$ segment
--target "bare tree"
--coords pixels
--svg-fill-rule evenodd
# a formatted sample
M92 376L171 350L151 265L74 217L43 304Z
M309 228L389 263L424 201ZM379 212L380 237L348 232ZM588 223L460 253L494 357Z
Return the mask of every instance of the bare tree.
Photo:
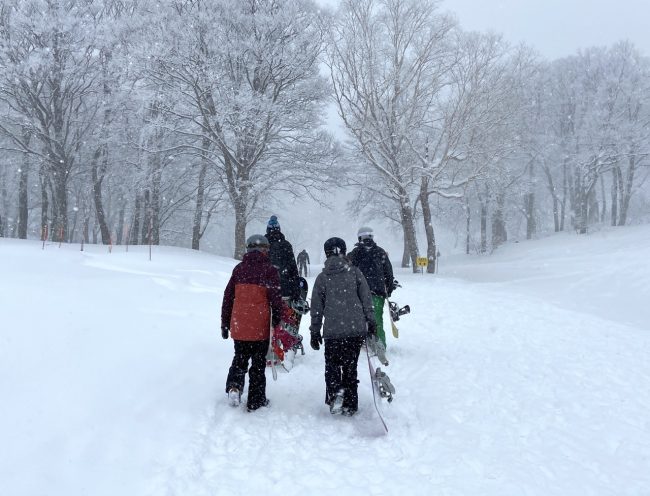
M418 251L413 206L413 195L417 195L417 167L408 138L422 126L430 102L439 89L441 66L443 73L448 53L447 38L455 23L449 18L436 13L436 3L431 1L401 0L345 0L335 24L328 54L328 63L339 113L347 128L354 138L354 146L365 162L374 172L385 194L389 195L397 208L414 272Z
M6 121L0 124L0 131L10 138L13 145L11 149L39 157L42 161L46 180L52 187L52 233L55 240L65 240L68 226L68 182L78 164L78 159L85 145L85 140L97 111L97 94L96 89L97 61L91 40L96 36L96 27L85 11L92 10L92 3L72 1L66 3L46 0L30 2L12 0L4 3L0 14L0 68L0 99L10 110ZM26 135L31 136L29 141L24 140Z
M326 94L325 82L318 73L318 60L324 41L324 18L312 2L301 0L249 0L240 2L189 2L176 4L175 17L166 18L165 22L193 24L194 30L177 31L181 34L172 50L157 57L149 70L149 77L174 98L177 104L166 109L182 126L184 152L200 157L203 164L211 163L228 196L235 219L235 257L240 259L245 250L246 226L262 202L267 204L276 196L289 197L313 192L317 184L323 185L332 172L332 142L328 134L320 130L320 114Z

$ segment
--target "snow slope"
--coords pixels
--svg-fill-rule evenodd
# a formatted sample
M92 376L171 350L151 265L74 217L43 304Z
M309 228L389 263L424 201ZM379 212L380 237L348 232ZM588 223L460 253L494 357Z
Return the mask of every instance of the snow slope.
M390 376L397 389L395 401L384 409L391 432L385 436L372 408L365 361L360 361L360 413L354 418L332 417L324 406L323 354L307 349L290 374L281 374L276 383L267 375L272 407L253 413L227 407L223 389L233 344L220 338L218 328L222 292L234 261L181 249L156 248L150 262L144 249L117 247L110 255L103 247L45 246L34 242L0 239L0 394L3 400L0 416L0 495L231 495L235 494L302 495L338 494L343 495L650 495L650 332L645 305L650 301L647 250L650 228L646 226L580 238L565 236L511 246L490 257L442 261L442 277L398 274L404 287L394 294L400 303L410 303L413 313L400 321L400 340L389 339ZM610 314L592 305L604 287L593 278L606 282L608 306L618 309ZM565 295L581 295L567 305ZM618 256L603 256L614 247ZM539 267L554 267L540 276Z

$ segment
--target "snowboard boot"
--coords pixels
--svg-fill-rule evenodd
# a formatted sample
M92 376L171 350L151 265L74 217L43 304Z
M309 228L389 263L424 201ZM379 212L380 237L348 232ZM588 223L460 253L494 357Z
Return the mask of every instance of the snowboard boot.
M343 407L342 410L342 415L350 417L356 414L357 413L357 409L349 407Z
M228 398L230 406L234 407L238 407L240 405L241 401L241 393L237 388L233 387L231 387L228 392Z
M344 389L340 389L332 400L330 404L330 414L338 414L342 412L344 397L344 393L345 393Z
M269 399L265 399L261 404L257 405L249 405L247 406L247 410L248 412L252 412L257 410L262 407L269 407L270 405L270 401Z

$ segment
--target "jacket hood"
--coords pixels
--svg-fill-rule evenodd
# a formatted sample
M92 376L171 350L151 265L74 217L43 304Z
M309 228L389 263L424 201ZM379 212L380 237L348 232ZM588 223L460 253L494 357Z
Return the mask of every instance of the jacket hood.
M259 251L252 251L245 254L242 259L242 263L249 264L270 264L270 259L267 255Z
M325 262L323 272L327 274L332 274L342 272L349 270L350 266L349 262L345 257L337 256L330 256Z

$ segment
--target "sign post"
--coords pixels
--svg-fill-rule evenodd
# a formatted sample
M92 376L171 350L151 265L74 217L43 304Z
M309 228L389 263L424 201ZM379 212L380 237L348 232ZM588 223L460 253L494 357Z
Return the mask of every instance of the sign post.
M419 257L419 255L416 259L416 265L421 268L421 273L424 274L424 270L428 265L428 258L426 257Z

